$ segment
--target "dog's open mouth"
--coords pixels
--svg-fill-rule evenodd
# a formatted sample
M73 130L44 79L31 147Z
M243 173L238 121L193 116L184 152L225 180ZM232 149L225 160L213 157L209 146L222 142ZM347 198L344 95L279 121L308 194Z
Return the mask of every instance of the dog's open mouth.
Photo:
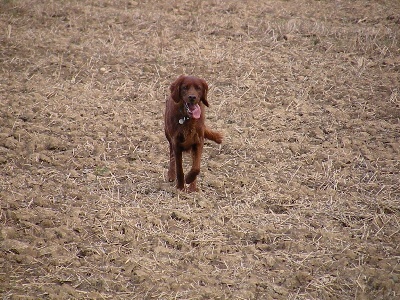
M199 119L201 115L201 109L199 105L197 104L185 103L186 109L190 116L194 118L195 119Z

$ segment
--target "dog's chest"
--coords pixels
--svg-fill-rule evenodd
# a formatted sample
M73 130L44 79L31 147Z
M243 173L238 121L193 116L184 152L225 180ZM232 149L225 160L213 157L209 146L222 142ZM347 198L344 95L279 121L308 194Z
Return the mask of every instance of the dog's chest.
M180 134L178 135L178 139L182 148L183 148L186 150L195 144L197 144L201 143L201 140L199 135L196 129L194 128L184 128Z

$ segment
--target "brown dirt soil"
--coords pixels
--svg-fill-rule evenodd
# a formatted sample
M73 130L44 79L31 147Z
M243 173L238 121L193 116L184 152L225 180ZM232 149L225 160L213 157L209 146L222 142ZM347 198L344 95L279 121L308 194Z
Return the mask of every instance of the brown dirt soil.
M282 1L233 1L216 0L194 1L124 1L110 0L66 1L0 0L0 294L4 299L398 299L400 292L400 99L400 2L396 0L364 1L322 1L304 0ZM165 180L169 149L163 133L164 102L170 82L182 73L198 75L210 84L208 126L224 133L225 139L222 146L207 142L203 156L198 193L181 193Z

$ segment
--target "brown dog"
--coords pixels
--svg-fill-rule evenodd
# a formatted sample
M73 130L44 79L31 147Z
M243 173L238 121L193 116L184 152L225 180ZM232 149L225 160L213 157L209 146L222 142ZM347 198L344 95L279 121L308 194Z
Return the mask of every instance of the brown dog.
M209 106L207 99L208 85L204 80L193 76L187 76L181 75L170 85L171 96L166 100L165 123L165 134L170 146L170 160L168 174L168 180L172 182L176 179L176 185L178 189L183 190L185 186L185 181L189 186L189 191L197 191L196 178L200 171L200 162L205 138L218 143L222 143L222 135L205 127L205 106ZM182 162L182 155L184 151L191 151L193 162L190 170L184 178Z

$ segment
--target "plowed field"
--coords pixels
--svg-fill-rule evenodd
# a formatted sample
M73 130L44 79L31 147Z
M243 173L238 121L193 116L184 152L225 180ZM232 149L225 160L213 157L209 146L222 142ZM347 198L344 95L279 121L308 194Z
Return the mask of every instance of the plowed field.
M138 1L96 0L80 1L0 0L0 295L7 299L400 299L400 2L396 0L280 1L233 0L177 1ZM169 147L163 132L163 113L170 83L181 74L191 74L204 78L210 86L206 125L225 134L222 145L206 142L197 193L178 192L166 179Z

